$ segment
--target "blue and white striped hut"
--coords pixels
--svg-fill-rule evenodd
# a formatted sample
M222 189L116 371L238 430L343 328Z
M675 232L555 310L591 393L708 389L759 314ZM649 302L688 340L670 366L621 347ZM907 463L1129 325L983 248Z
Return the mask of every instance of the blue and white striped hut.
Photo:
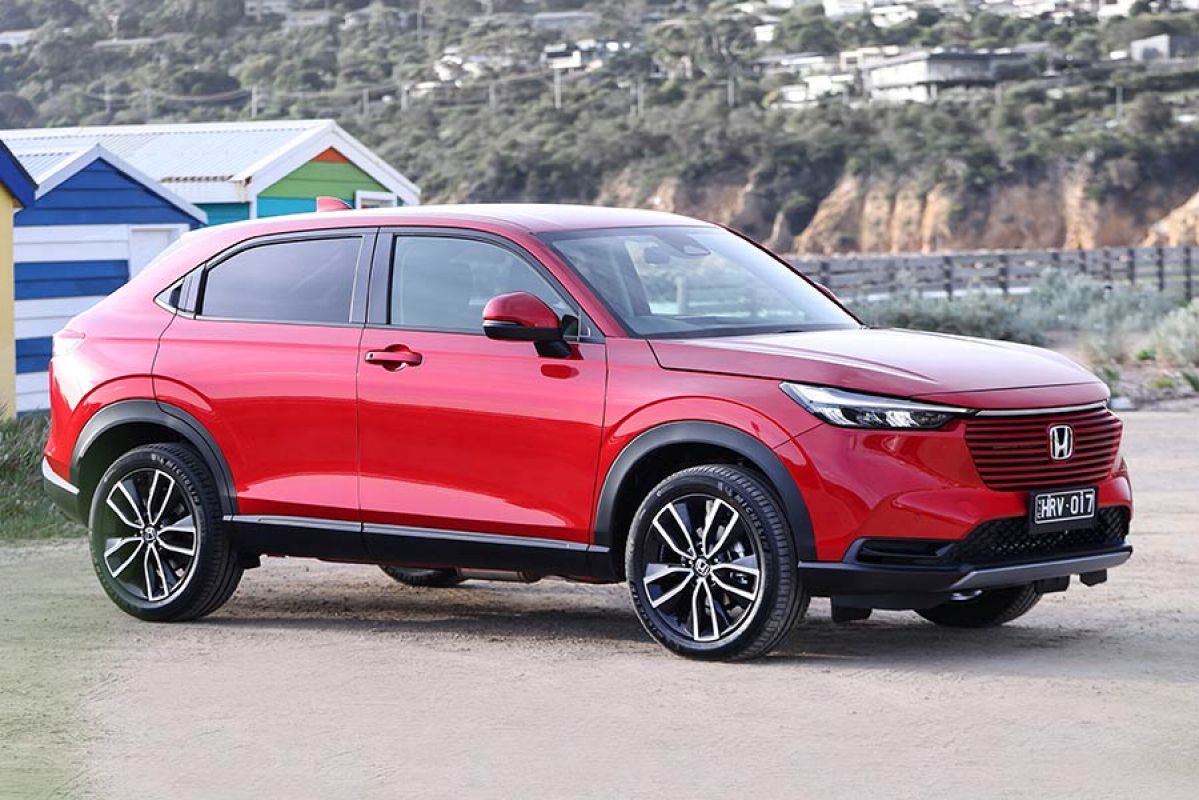
M34 202L17 212L14 219L16 375L17 413L47 408L47 372L51 349L51 336L70 319L119 287L183 233L207 223L206 214L100 145L52 150L43 143L7 139L6 144L38 185Z

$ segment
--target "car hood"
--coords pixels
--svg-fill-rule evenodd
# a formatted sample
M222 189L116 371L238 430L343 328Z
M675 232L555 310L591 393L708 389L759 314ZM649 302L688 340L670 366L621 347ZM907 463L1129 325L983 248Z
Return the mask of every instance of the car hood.
M796 333L651 341L651 346L662 368L715 373L812 383L886 395L961 403L983 408L1043 407L1100 401L1109 397L1106 387L1088 371L1062 355L1044 349L1012 343L948 335L898 330L855 329Z

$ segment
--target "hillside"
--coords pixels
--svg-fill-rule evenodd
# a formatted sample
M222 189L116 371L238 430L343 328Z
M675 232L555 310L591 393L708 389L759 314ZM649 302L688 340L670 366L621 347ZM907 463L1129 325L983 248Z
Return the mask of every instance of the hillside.
M734 224L782 249L814 252L1185 243L1195 241L1199 184L1199 130L1191 122L1199 93L1199 64L1174 64L1169 70L1107 60L1105 54L1147 34L1199 32L1197 14L1141 15L1102 24L1082 13L1066 24L976 13L964 20L929 10L913 21L883 29L861 19L829 21L817 7L782 11L773 43L756 42L754 28L763 20L725 3L467 1L427 3L293 2L310 17L246 14L241 0L114 0L93 4L63 0L9 0L0 6L0 30L35 29L28 45L0 49L0 127L163 121L332 116L420 184L428 201L550 200L651 205ZM950 92L931 104L894 105L834 97L797 109L779 107L789 76L761 73L754 60L771 53L806 51L831 54L862 45L997 47L1042 43L1034 59L994 90ZM546 45L586 37L617 43L598 69L566 73L557 84L539 58ZM534 24L533 13L567 8L596 12L583 31L546 30Z

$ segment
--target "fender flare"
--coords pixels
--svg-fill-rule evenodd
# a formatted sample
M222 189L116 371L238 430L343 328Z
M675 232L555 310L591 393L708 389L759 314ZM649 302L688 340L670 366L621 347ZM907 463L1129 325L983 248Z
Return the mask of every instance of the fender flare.
M778 456L765 444L747 433L723 424L700 421L682 421L662 424L640 434L625 446L608 470L599 497L593 534L595 546L607 549L614 545L613 529L616 502L625 480L640 461L654 451L666 446L686 443L716 445L738 453L763 473L782 502L784 514L796 547L796 553L800 561L816 561L815 540L811 521L806 504L794 480Z
M231 471L215 439L199 421L187 412L172 405L146 399L121 401L102 408L91 417L77 437L70 464L71 483L79 487L81 466L89 451L106 432L123 425L139 423L155 424L167 428L180 436L197 450L216 480L224 516L237 514L236 493Z

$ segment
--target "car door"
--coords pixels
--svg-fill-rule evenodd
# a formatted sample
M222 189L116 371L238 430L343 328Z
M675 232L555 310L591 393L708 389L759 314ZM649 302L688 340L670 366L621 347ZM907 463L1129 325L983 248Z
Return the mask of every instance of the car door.
M345 521L351 544L361 545L358 521L356 369L363 320L352 321L355 288L360 268L365 276L374 239L374 230L301 234L251 240L186 278L189 299L163 335L155 365L155 390L159 401L190 413L211 433L229 465L235 485L241 522L313 530L331 519ZM364 307L365 285L359 305Z
M452 563L467 564L470 544L584 549L591 538L590 526L606 384L605 348L584 318L565 358L540 357L532 343L490 340L482 332L482 307L493 295L525 290L544 300L560 315L580 312L547 270L521 249L497 237L443 231L381 233L371 278L370 309L359 356L360 496L367 543L375 557L411 561L419 542L440 539L459 543L446 551ZM401 356L401 362L380 362L367 356L382 351ZM503 563L495 551L489 565Z

